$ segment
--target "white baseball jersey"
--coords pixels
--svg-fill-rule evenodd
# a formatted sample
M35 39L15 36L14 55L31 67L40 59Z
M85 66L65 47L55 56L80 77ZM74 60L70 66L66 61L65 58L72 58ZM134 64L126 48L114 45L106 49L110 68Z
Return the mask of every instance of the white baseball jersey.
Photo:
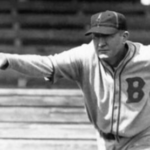
M124 59L120 63L116 69L114 70L107 64L104 61L100 60L95 52L93 42L88 43L83 45L53 56L34 56L28 55L24 56L14 55L6 55L10 64L10 67L21 72L31 75L47 77L54 82L62 77L76 81L79 86L84 94L85 100L85 104L90 120L94 124L98 131L102 131L106 133L111 133L122 136L127 137L131 137L150 127L150 46L145 46L139 43L127 42L128 47L129 49Z

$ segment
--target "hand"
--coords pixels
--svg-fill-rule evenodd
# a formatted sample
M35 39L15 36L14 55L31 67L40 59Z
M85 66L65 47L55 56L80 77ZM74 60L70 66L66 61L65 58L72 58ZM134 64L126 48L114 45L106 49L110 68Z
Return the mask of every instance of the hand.
M4 53L0 53L0 69L6 69L8 67L9 63L7 59L5 54Z

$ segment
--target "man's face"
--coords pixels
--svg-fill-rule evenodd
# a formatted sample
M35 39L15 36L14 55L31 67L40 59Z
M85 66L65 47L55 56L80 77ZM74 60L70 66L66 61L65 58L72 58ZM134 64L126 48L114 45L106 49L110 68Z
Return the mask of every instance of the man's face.
M98 34L96 33L92 34L92 36L94 43L95 49L100 59L106 60L106 61L110 62L116 59L119 59L117 58L119 53L121 53L122 50L124 46L123 42L124 44L125 39L123 35L124 33L120 31L121 32L118 32L114 34L108 35L102 34Z

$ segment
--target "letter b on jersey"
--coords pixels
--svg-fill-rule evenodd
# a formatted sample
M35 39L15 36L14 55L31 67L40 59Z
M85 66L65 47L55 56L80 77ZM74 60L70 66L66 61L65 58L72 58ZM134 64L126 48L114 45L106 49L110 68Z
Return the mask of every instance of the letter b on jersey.
M128 84L128 90L127 88L128 95L128 99L127 103L136 103L140 101L140 99L141 101L144 95L143 88L145 84L144 80L142 78L138 77L133 77L135 78L127 78L126 80Z

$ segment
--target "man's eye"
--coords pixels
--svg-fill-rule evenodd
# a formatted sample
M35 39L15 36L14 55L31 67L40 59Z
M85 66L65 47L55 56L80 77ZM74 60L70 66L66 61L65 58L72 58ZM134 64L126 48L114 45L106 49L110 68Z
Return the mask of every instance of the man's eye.
M109 35L103 35L103 38L107 38L111 36Z

